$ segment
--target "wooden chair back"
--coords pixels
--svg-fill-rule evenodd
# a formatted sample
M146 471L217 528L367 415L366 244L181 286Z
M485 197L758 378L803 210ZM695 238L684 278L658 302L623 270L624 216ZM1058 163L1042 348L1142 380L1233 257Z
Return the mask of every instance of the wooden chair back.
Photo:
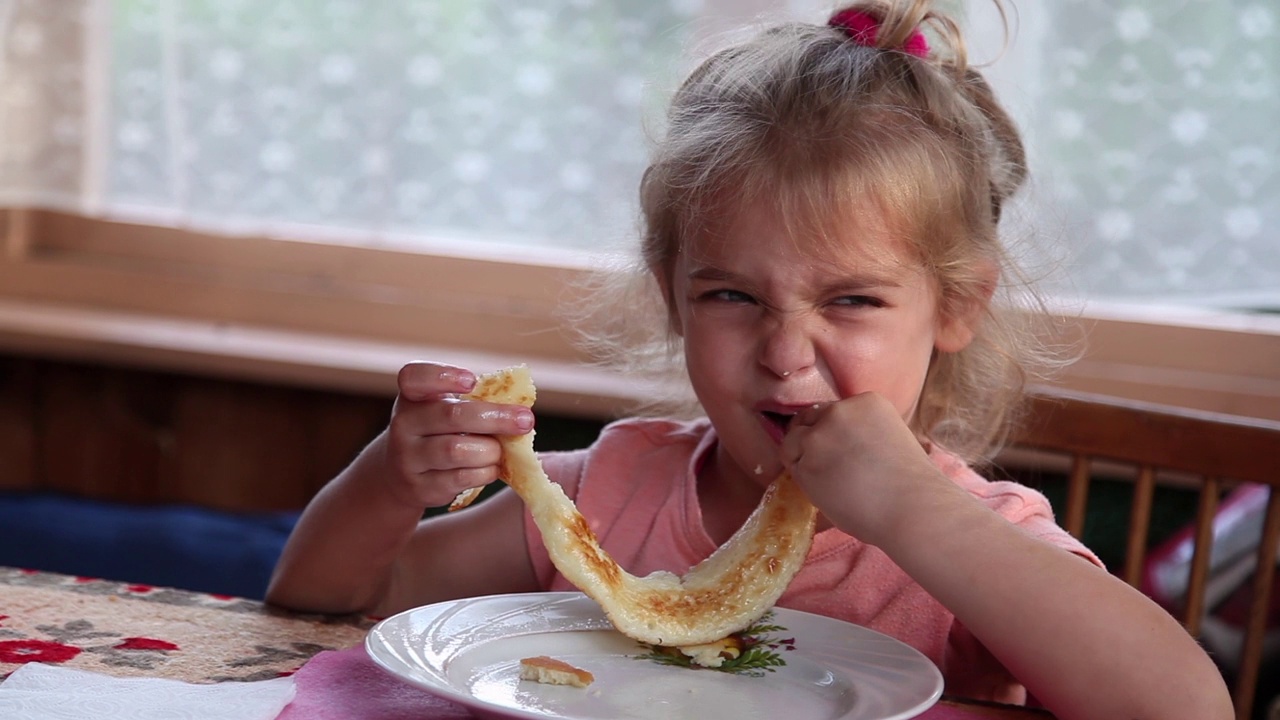
M1058 520L1068 532L1081 539L1091 482L1099 465L1132 469L1133 497L1126 536L1125 564L1119 574L1129 583L1140 588L1147 551L1155 485L1171 475L1177 482L1199 491L1198 507L1194 522L1194 545L1185 600L1179 619L1190 633L1200 638L1205 605L1215 515L1224 492L1243 483L1257 483L1270 487L1252 582L1253 589L1244 641L1233 683L1233 697L1238 720L1250 718L1257 689L1280 530L1280 447L1280 422L1129 401L1113 397L1042 387L1033 390L1029 412L1023 426L1013 437L1010 447L1036 450L1041 457L1056 455L1068 458L1066 502Z

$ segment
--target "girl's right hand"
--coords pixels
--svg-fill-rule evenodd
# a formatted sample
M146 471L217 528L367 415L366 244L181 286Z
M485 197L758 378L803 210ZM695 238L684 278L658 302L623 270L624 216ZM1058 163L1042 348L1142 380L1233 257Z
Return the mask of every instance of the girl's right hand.
M474 388L476 376L467 369L437 363L413 362L404 366L397 375L398 395L393 408L385 445L386 478L391 494L402 502L423 507L445 506L464 490L485 485L497 479L501 449L494 435L521 435L534 428L534 415L530 409L519 405L501 405L459 397Z

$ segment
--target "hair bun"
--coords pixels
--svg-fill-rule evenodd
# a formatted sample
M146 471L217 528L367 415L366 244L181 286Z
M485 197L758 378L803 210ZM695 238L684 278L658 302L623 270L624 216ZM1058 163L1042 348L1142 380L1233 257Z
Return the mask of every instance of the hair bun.
M861 8L847 8L834 13L828 21L828 25L841 31L857 44L873 48L881 48L880 41L881 20ZM927 40L919 27L915 27L898 47L886 48L900 51L922 58L928 57L930 49Z

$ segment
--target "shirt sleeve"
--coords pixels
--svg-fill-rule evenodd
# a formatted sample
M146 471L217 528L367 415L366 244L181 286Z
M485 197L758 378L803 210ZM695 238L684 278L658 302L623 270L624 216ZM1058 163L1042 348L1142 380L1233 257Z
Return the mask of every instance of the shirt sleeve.
M1105 570L1104 564L1093 551L1069 533L1057 523L1050 503L1041 493L1017 483L1006 481L987 483L985 503L994 510L1032 536L1076 555Z
M1060 526L1056 521L1051 504L1043 494L1020 483L1009 481L994 481L986 479L957 457L938 448L930 454L935 463L949 478L972 494L988 507L1033 536L1081 557L1103 569L1104 565L1094 552Z

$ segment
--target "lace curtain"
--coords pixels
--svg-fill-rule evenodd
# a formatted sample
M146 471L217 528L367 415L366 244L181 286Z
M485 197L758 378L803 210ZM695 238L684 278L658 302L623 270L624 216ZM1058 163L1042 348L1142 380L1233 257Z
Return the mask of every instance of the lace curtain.
M812 0L737 2L730 0L548 0L532 4L437 0L368 3L351 0L0 0L0 200L221 231L291 234L364 244L403 243L462 251L477 244L513 244L565 253L611 245L635 233L634 192L646 153L645 125L658 117L664 97L705 37L756 17L762 10L820 20L828 3ZM1021 214L1065 263L1070 280L1058 288L1096 299L1280 309L1280 143L1269 125L1280 112L1280 8L1265 2L1043 0L1017 4L1015 43L989 73L1026 130L1037 180ZM977 59L997 56L1002 37L987 2L967 1Z
M1037 215L1051 232L1059 232L1069 251L1075 282L1087 297L1184 303L1280 311L1280 138L1270 125L1280 112L1280 3L1252 0L1134 0L1117 4L1084 0L1055 0L1024 6L1021 17L1027 33L1019 52L1027 62L1023 81L1005 90L1035 108L1026 120L1037 171L1045 181Z

